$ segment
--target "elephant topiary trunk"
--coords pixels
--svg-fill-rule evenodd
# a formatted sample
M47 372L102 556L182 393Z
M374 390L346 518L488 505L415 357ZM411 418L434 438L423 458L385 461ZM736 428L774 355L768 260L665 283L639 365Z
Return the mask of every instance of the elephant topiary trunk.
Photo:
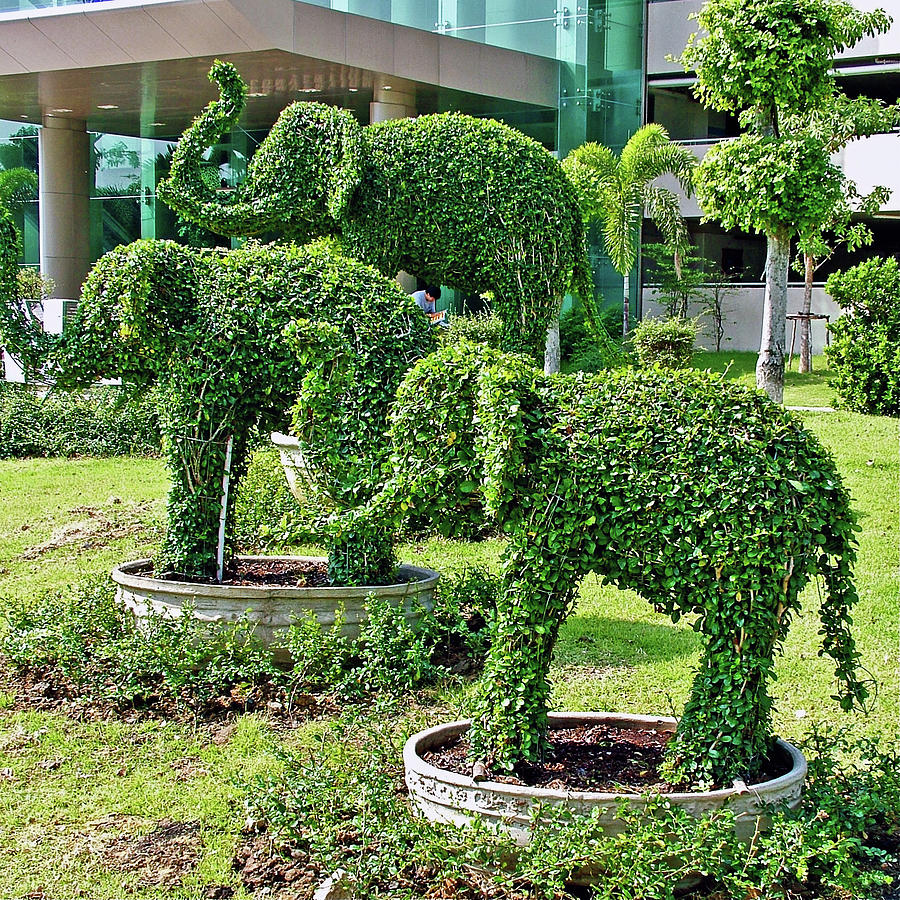
M857 655L849 628L856 595L852 580L855 516L831 458L793 416L755 393L699 373L625 372L594 376L544 376L523 359L483 347L463 346L440 351L417 364L401 384L391 418L394 478L372 504L384 514L412 511L440 521L448 504L482 501L508 536L496 629L470 734L474 752L500 769L540 759L545 747L549 689L547 675L559 627L571 609L580 580L591 571L621 588L633 589L674 620L690 614L703 638L702 656L690 697L667 753L672 780L699 785L730 785L733 778L753 779L770 746L771 702L768 691L776 656L807 581L821 576L825 588L821 611L822 652L834 659L846 706L866 698L866 688L856 676Z
M345 251L392 278L401 268L435 284L445 284L474 294L493 292L495 308L503 322L503 347L542 357L549 324L557 317L564 294L571 288L579 294L589 316L593 314L593 286L581 216L574 191L558 162L538 143L502 123L453 114L423 116L360 127L348 111L315 103L295 103L286 108L248 165L247 176L232 195L221 197L202 179L201 160L206 149L235 124L244 104L246 88L232 65L217 60L209 74L222 91L185 132L173 156L170 177L159 185L159 197L185 218L226 236L275 233L298 241L324 235L339 235Z

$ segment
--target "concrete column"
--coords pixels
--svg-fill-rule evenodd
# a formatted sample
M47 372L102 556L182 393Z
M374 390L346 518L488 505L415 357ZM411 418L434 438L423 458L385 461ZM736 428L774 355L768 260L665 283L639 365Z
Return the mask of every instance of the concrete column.
M54 297L76 299L80 296L81 286L91 266L89 231L90 160L90 144L85 121L45 116L39 138L40 265L42 274L53 279L55 283Z
M393 84L398 79L390 79L389 84L376 84L373 94L373 100L370 104L370 123L415 116L417 113L414 89L403 83ZM388 82L386 78L382 77L378 80Z

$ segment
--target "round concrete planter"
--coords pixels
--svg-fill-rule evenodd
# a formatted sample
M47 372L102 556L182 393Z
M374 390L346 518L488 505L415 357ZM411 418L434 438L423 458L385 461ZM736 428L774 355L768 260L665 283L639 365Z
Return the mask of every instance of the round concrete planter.
M445 745L469 730L470 721L458 721L419 732L408 740L404 749L406 780L411 797L421 813L431 820L464 825L477 816L514 836L519 845L530 839L530 824L535 806L565 806L574 813L587 815L597 808L601 808L600 821L605 833L620 834L625 826L617 814L620 802L625 801L631 810L646 808L647 796L627 793L566 791L474 780L430 765L421 758L423 753ZM799 801L807 768L803 754L791 745L779 739L778 746L790 761L792 769L783 776L739 790L735 788L706 792L668 793L663 798L697 816L727 806L736 814L736 831L741 838L750 838L768 805L783 803L794 807ZM675 731L675 719L601 712L583 713L550 713L550 729L601 724L622 727L636 727L664 732Z
M311 611L323 627L334 627L336 610L343 608L342 634L349 639L355 639L368 618L365 600L373 594L405 609L408 620L415 621L421 614L422 608L431 610L435 586L440 576L433 570L402 564L397 572L405 580L393 585L353 587L291 587L244 585L238 586L184 582L153 578L142 573L150 570L151 561L145 559L122 564L112 571L112 579L118 586L118 595L138 617L146 616L149 611L171 617L179 617L186 602L193 604L194 615L203 622L219 624L234 623L243 619L253 624L256 636L273 650L276 661L288 662L289 658L282 646L285 634L294 620L305 618ZM281 560L322 561L313 557L243 557L249 560L277 559Z

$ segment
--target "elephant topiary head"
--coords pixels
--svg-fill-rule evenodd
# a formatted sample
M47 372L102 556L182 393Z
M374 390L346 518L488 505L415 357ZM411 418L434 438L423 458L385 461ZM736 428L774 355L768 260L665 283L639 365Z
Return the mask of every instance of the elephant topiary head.
M361 128L348 110L316 103L294 103L284 111L248 166L246 179L229 195L203 178L202 158L207 148L236 123L245 103L246 87L233 65L216 61L208 75L222 93L184 133L173 155L169 178L158 185L158 196L190 220L220 234L251 236L273 232L301 243L316 237L338 234L337 223L345 213L351 197L361 179Z

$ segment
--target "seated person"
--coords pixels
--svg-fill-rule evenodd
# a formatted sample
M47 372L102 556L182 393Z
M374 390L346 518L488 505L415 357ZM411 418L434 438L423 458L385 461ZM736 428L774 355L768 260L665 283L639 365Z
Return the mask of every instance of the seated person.
M440 287L434 286L426 286L425 290L418 290L411 295L419 307L427 314L431 315L436 313L436 301L440 299L441 295L441 291Z

